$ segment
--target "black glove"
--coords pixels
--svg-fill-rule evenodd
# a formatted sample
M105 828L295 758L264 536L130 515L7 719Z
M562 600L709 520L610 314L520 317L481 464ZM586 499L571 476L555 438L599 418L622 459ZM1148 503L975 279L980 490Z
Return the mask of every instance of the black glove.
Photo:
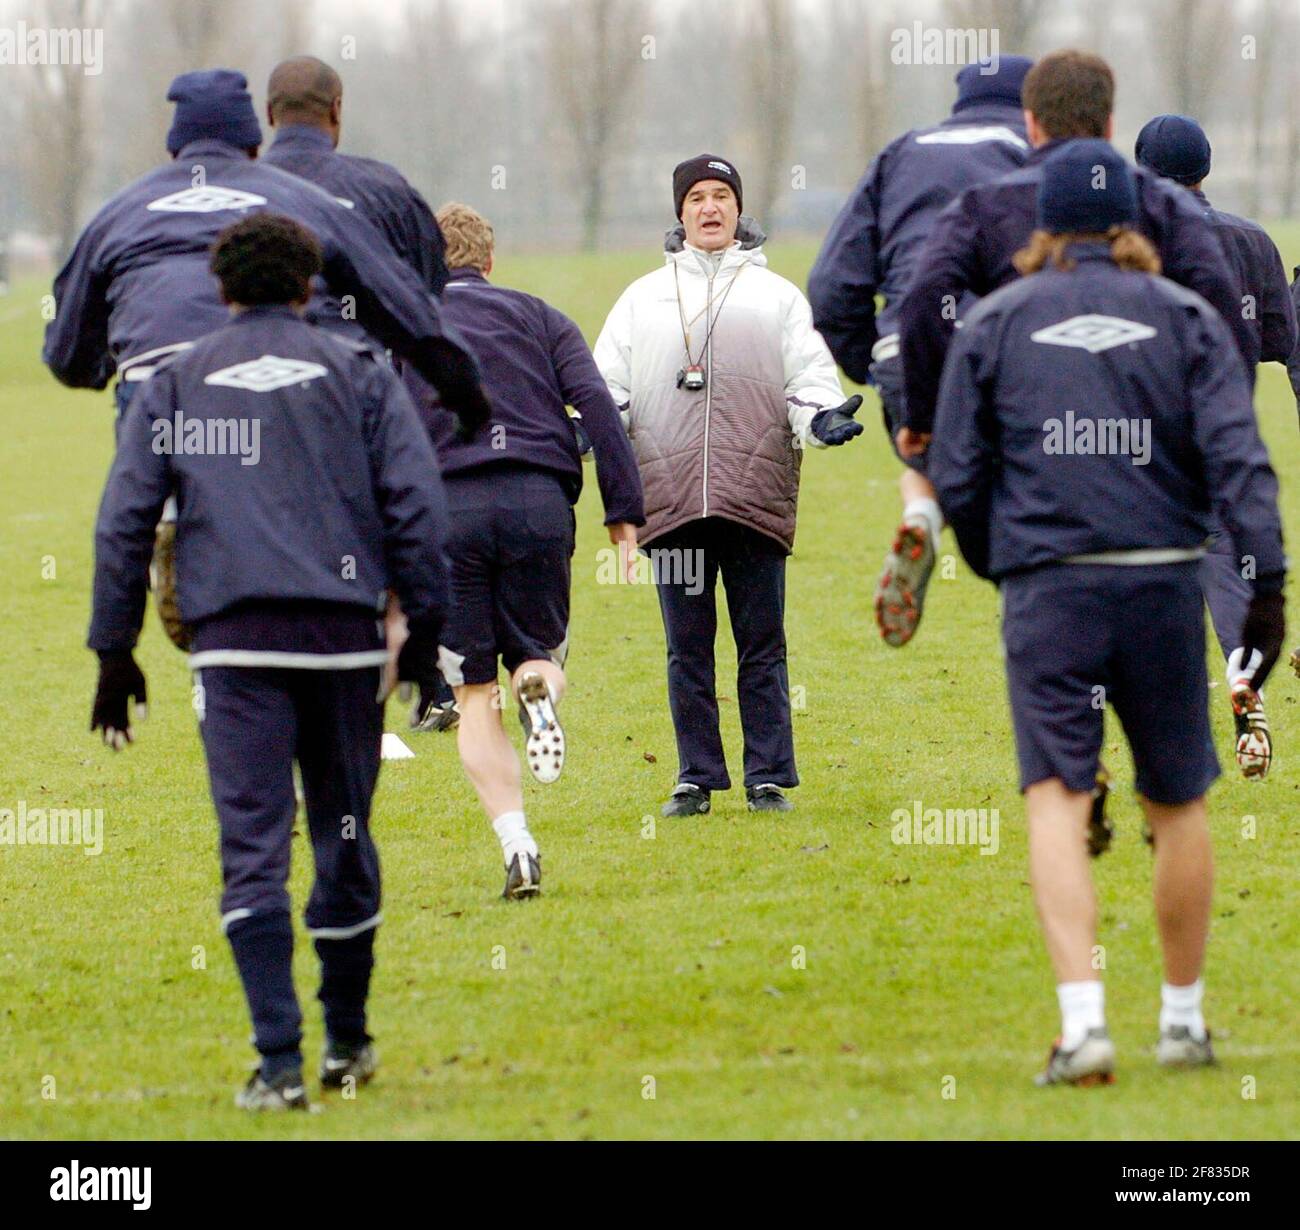
M479 372L473 361L461 347L445 338L422 341L418 353L407 354L406 359L436 391L440 406L457 418L456 437L463 442L469 440L491 418L491 403L481 381Z
M133 699L137 706L137 715L143 717L147 700L145 679L134 659L132 651L101 652L99 678L92 711L90 730L102 729L104 742L115 750L121 750L133 740L128 703Z
M419 726L428 718L430 710L436 706L438 689L442 678L438 668L438 624L429 622L408 625L408 636L399 653L397 663L397 675L403 698L409 697L411 684L419 687L419 703L412 725Z
M445 405L455 414L457 421L455 432L456 439L463 443L469 442L490 419L492 411L491 403L481 386L477 386L472 390L458 394L454 403L449 403L446 397L442 398Z
M862 395L854 395L839 406L820 410L811 420L810 429L813 435L822 443L829 446L839 446L863 432L863 426L853 418L862 402Z
M1243 668L1248 666L1255 650L1261 654L1262 661L1253 673L1251 685L1256 692L1260 691L1279 656L1285 637L1284 598L1281 592L1253 595L1246 615L1241 636Z
M591 453L593 447L592 442L584 426L580 416L571 416L570 421L574 432L579 453L584 459Z

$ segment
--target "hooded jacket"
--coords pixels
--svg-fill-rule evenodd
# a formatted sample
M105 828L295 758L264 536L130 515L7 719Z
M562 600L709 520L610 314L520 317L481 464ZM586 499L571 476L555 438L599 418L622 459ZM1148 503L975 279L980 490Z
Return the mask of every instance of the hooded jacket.
M760 235L741 228L742 239L715 255L679 243L680 229L669 232L664 267L631 283L611 310L594 348L596 364L624 415L644 486L646 525L640 539L646 543L689 521L714 515L743 524L793 549L801 454L804 445L821 446L809 430L812 418L821 409L842 404L844 397L832 355L813 326L810 307L798 287L768 269ZM705 387L697 392L676 386L678 373L692 361L705 369Z

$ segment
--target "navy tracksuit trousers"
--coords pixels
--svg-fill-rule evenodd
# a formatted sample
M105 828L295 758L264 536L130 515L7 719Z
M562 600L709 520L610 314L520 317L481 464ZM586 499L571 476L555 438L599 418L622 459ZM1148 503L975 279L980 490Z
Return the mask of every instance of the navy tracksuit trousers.
M316 876L304 917L322 964L321 997L328 1037L341 1043L365 1040L365 1012L380 905L380 862L369 832L370 807L380 765L382 710L376 699L381 674L378 668L339 670L218 666L198 671L201 730L220 828L223 927L232 946L250 1008L264 1078L300 1063L301 1015L292 980L292 935L287 882L296 809L293 764L300 767Z
M1230 536L1219 527L1211 536L1207 552L1199 566L1200 585L1211 615L1211 621L1225 659L1241 645L1241 634L1253 591L1251 584L1245 580Z
M738 657L738 701L744 740L744 785L769 783L788 788L798 784L794 754L784 626L786 552L778 542L748 527L713 516L692 521L653 540L646 549L654 567L667 644L669 697L679 757L679 780L710 790L727 790L731 785L719 728L719 712L715 686L716 582L721 573Z

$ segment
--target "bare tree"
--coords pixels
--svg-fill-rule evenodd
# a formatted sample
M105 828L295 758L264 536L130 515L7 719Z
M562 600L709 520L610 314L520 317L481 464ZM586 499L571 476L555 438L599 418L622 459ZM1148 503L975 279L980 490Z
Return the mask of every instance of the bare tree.
M1152 8L1148 12L1149 45L1162 63L1173 111L1204 119L1209 111L1210 100L1220 94L1219 85L1227 65L1233 65L1236 44L1232 37L1235 6L1223 4L1223 0L1165 0Z
M756 167L749 211L762 222L770 220L789 179L789 155L799 80L799 51L795 37L796 18L792 0L756 0L746 8L747 15L739 45L739 53L746 66L746 113L752 125L752 144Z
M579 181L582 186L582 245L587 251L597 248L605 212L608 172L625 131L629 105L640 81L637 69L645 26L643 6L639 0L557 0L548 15L547 50L550 83L575 141Z
M60 261L71 249L78 233L81 203L93 168L93 110L88 76L84 64L28 65L23 76L23 117L18 161L24 175L32 205L56 241ZM85 30L102 29L103 7L101 0L42 0L31 15L33 24L48 30L59 29Z
M1250 136L1252 151L1251 165L1257 172L1246 177L1245 210L1251 217L1259 212L1263 196L1263 170L1268 161L1265 145L1266 130L1270 125L1270 94L1273 81L1274 47L1281 30L1282 0L1260 0L1256 7L1252 33L1254 58L1246 61L1250 74L1249 96L1250 102Z
M1052 3L1052 0L945 0L946 21L951 25L966 29L987 29L998 31L998 51L1009 54L1028 54L1027 48Z
M1285 77L1282 93L1282 147L1280 173L1280 197L1279 204L1281 216L1291 218L1295 216L1300 202L1298 195L1298 170L1300 166L1300 70L1291 54L1281 58ZM1300 15L1293 13L1282 33L1286 46L1291 47L1300 35Z
M854 162L868 162L895 135L892 131L894 92L888 79L890 30L897 26L898 17L893 0L833 0L824 10L826 40L824 58L827 68L842 65L846 49L852 49L852 70L847 82L840 86L848 92L845 101L852 123L852 143L849 152Z

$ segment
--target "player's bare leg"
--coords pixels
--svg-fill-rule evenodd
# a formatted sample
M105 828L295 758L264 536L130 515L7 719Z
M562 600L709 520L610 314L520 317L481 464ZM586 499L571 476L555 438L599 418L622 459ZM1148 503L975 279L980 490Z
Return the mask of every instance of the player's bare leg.
M1029 785L1025 793L1029 832L1030 879L1046 946L1057 980L1063 1030L1037 1083L1098 1084L1113 1081L1114 1049L1105 1027L1103 987L1093 959L1097 922L1096 897L1090 873L1087 838L1093 793L1068 790L1060 779L1054 778Z
M912 638L920 622L926 590L933 570L942 520L934 487L925 475L909 467L900 476L900 492L904 506L903 515L879 579L874 602L877 622L884 640L892 646L901 647Z
M535 895L540 889L540 873L537 845L527 827L523 806L519 757L502 723L502 700L497 682L486 684L460 685L454 691L461 718L456 731L461 762L502 845L507 872L506 898L515 899Z
M1213 861L1206 805L1204 796L1184 805L1164 805L1141 799L1154 844L1154 899L1164 963L1158 1061L1168 1066L1199 1066L1215 1061L1201 1011L1202 987L1201 977L1210 922L1213 882Z

